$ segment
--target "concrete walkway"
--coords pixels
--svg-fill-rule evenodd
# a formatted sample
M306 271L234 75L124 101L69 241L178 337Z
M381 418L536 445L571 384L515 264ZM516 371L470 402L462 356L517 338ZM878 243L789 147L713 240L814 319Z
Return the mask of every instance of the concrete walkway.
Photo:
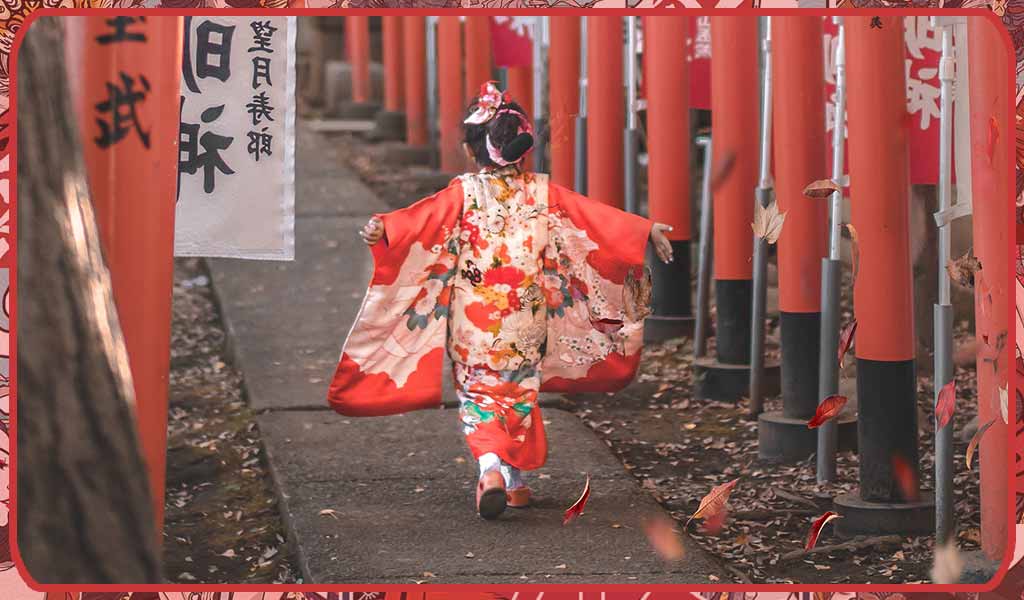
M288 528L306 583L598 583L710 583L710 574L729 581L719 565L687 539L687 560L669 570L653 552L639 524L644 516L663 511L594 434L572 415L550 407L543 409L552 448L549 464L529 477L538 502L532 509L508 512L498 522L486 522L474 515L473 497L476 469L457 428L457 411L446 409L378 419L345 419L326 409L325 394L344 339L355 317L370 274L370 256L356 232L370 214L393 208L374 195L332 150L330 139L300 127L297 147L296 261L285 263L218 259L209 261L214 287L220 302L234 358L244 375L250 404L262 412L258 422ZM563 511L576 500L589 473L593 490L585 515L569 526L561 525Z

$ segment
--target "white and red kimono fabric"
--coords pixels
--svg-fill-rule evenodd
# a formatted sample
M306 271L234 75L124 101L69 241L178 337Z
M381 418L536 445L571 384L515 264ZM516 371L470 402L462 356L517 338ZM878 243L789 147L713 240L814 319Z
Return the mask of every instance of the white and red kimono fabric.
M380 416L440 406L443 356L446 352L455 364L456 386L463 404L460 413L474 456L493 451L518 469L541 467L547 454L543 426L536 403L536 392L616 391L634 378L642 346L643 320L647 313L643 263L652 222L588 199L548 181L547 176L508 169L460 176L442 191L401 210L382 215L386 238L372 247L375 271L358 317L346 341L327 397L331 407L349 416Z

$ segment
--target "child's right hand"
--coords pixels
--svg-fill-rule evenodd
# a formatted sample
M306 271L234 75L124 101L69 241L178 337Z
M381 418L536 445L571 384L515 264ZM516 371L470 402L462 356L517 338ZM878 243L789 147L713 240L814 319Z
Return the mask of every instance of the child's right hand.
M379 242L384 234L384 224L382 220L377 217L372 217L364 227L360 230L360 235L367 245L372 246Z

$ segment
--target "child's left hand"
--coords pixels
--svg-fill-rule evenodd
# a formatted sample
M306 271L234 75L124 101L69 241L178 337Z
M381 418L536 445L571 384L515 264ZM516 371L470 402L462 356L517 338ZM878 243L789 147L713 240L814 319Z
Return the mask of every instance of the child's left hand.
M667 264L673 262L673 251L671 243L666 236L666 232L670 232L674 229L670 226L662 223L655 223L651 229L650 238L654 246L655 251L660 260Z

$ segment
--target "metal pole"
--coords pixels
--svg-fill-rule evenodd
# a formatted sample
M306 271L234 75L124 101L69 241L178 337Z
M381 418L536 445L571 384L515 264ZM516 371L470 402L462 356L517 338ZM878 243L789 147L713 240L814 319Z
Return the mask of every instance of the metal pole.
M624 178L625 182L624 197L624 207L627 212L633 213L637 212L639 134L637 126L637 69L636 61L637 39L637 17L627 17L627 37L625 67L625 73L627 100L627 122L623 137L624 151Z
M697 310L695 320L694 343L694 359L702 357L706 354L707 331L710 320L709 309L709 291L711 271L712 249L711 237L713 233L712 220L712 212L713 208L711 187L712 167L712 137L701 136L696 139L697 145L703 148L703 165L701 199L700 235L699 244L697 294Z
M953 379L954 371L952 357L952 330L953 312L950 296L950 279L946 266L950 256L951 246L950 225L948 221L938 226L938 301L934 307L934 392L936 402L943 386ZM940 91L940 140L938 186L938 208L940 212L948 210L952 203L951 193L953 93L955 61L953 51L951 26L941 26L942 51L939 65ZM951 422L939 430L936 422L935 457L936 547L949 541L954 527L953 504L953 427Z
M580 56L579 103L578 114L576 118L575 137L575 146L574 185L575 191L581 194L587 194L587 91L588 87L587 74L587 67L588 41L587 30L588 26L587 17L581 17L581 32L580 39L581 49Z
M426 56L427 80L426 85L428 128L428 143L431 148L431 164L436 167L439 163L438 144L438 111L437 88L438 75L437 66L437 37L436 26L438 17L432 17L428 16L425 20L426 34Z
M544 88L546 65L543 54L544 34L546 21L546 17L536 16L533 22L533 42L532 46L533 82L532 88L534 119L535 143L533 153L534 171L539 172L544 172L545 138L543 134L544 128L543 108Z
M763 411L763 393L762 388L764 364L764 353L766 298L766 274L768 243L758 236L754 234L753 243L753 291L750 378L750 416L755 418ZM760 163L759 182L755 194L755 200L763 209L772 201L773 185L770 169L771 135L772 118L771 111L772 94L771 89L771 16L764 20L764 32L762 42L763 72L760 144Z
M846 134L846 78L845 55L845 26L842 17L834 17L834 21L837 25L837 47L835 59L836 67L836 86L835 123L833 133L833 161L832 170L833 178L841 187L844 183L844 149ZM830 215L829 258L833 260L841 260L842 203L843 195L841 190L833 193L830 199Z
M839 370L837 353L839 338L839 304L842 269L840 252L843 190L832 193L829 211L830 232L829 239L829 256L822 260L821 304L822 308L819 367L819 401L837 393ZM846 106L845 97L845 30L842 17L833 17L837 27L837 34L835 90L836 97L833 130L832 179L842 188L844 175L845 115ZM818 428L817 447L817 481L821 483L832 482L836 477L836 456L838 445L837 433L835 420L830 420Z

